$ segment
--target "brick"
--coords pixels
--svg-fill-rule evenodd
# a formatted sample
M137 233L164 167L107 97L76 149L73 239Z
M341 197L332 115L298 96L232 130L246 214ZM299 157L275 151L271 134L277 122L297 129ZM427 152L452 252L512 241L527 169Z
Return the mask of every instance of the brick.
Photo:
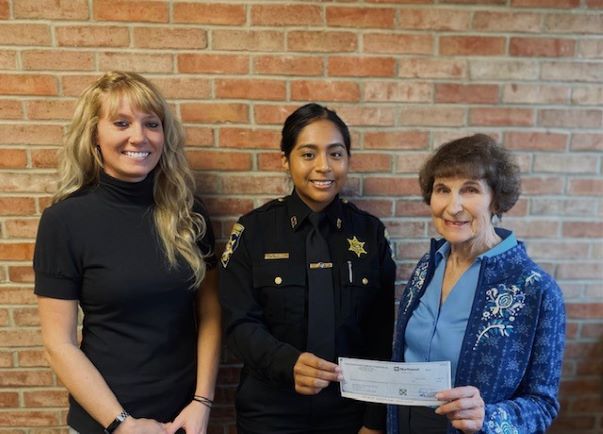
M35 410L14 410L9 412L0 412L0 426L21 426L42 427L55 426L59 424L59 413L54 410L43 411Z
M291 82L291 100L306 101L328 101L355 102L360 100L360 91L358 83L349 81L313 80L297 80Z
M252 169L251 154L239 152L223 152L204 150L198 151L187 151L187 159L191 168L197 170L210 170L233 171L248 171Z
M588 430L594 427L596 422L595 418L591 416L586 416L582 415L573 417L563 415L557 418L556 418L551 428L555 431L551 431L552 434L575 433L580 432L579 430Z
M589 133L575 133L572 135L571 146L571 150L597 151L603 150L603 134Z
M471 16L470 12L466 11L447 9L434 9L405 9L401 10L399 19L398 28L420 30L427 30L432 31L436 30L447 31L466 31L470 25Z
M13 367L13 360L12 354L7 351L3 352L0 352L0 368L8 368Z
M64 70L71 71L89 71L95 69L95 60L94 53L78 51L78 52L62 50L32 50L22 52L22 61L24 70L55 70L60 71Z
M205 30L194 28L155 27L133 27L133 42L135 47L142 48L149 48L158 49L162 48L185 49L202 49L207 47L207 38Z
M377 33L373 34L363 34L363 51L367 53L409 54L433 54L434 41L433 36L429 35L386 34Z
M442 103L496 103L498 100L498 85L485 85L469 84L465 85L453 83L441 83L435 85L435 102Z
M31 287L24 288L16 287L4 287L0 287L0 302L3 304L32 304L32 305L36 303L36 298L33 292Z
M89 17L88 2L85 0L14 0L14 17L20 19L37 19L60 20L87 20Z
M599 398L595 397L576 397L576 400L572 404L572 411L576 413L582 413L586 412L591 413L595 413L599 411L601 406L601 402ZM593 367L600 368L601 364L593 364L591 360L587 360L586 364Z
M385 149L406 150L423 149L427 148L429 141L429 133L418 131L369 131L364 133L363 144L363 148L370 149Z
M265 194L273 196L278 195L286 195L290 190L287 177L283 175L278 176L227 176L223 177L223 192L229 194Z
M424 107L420 106L402 107L400 111L400 116L399 121L400 125L425 126L459 126L465 124L465 109L461 108L456 108L437 106Z
M0 40L2 41L2 45L14 45L25 46L29 45L44 46L48 46L52 43L51 38L50 27L45 24L26 24L0 23Z
M465 60L433 58L413 58L407 59L403 58L399 60L399 77L406 78L463 78L467 77L467 64Z
M3 51L0 51L0 69L9 70L15 70L17 63L17 58L16 51L9 51L3 48Z
M566 86L542 85L535 85L511 83L513 84L505 84L503 88L503 102L507 103L546 104L568 104L571 88Z
M573 241L548 241L532 240L529 245L528 249L531 257L538 262L541 259L549 259L566 260L567 258L578 259L587 259L589 247L587 243L576 243Z
M568 138L568 134L558 133L534 132L527 132L512 131L504 133L504 145L508 148L516 150L558 151L562 151L567 149Z
M587 7L592 8L603 8L603 1L601 0L587 0Z
M21 242L22 243L8 243L4 242L0 244L0 260L11 261L19 260L22 261L31 260L33 257L33 244Z
M6 19L10 18L10 11L9 0L0 0L0 19Z
M20 216L31 215L35 213L35 203L33 199L29 197L0 197L0 216Z
M541 31L541 15L537 13L510 12L475 11L472 25L473 29L485 32L520 32L522 33L537 32Z
M426 226L425 222L419 221L397 219L392 221L387 221L385 225L389 233L392 238L424 238L426 235ZM411 266L414 268L416 261Z
M244 5L240 4L201 3L196 3L188 2L186 3L176 3L172 5L173 9L173 21L176 23L190 23L220 25L240 25L246 23L246 9Z
M509 51L512 56L543 57L570 57L574 55L575 51L575 41L567 39L545 38L511 37Z
M520 126L529 126L534 125L535 117L534 111L530 109L510 108L480 107L482 108L471 108L469 111L469 125L480 125L505 126L509 125Z
M524 176L522 179L522 192L525 194L534 194L538 195L545 194L561 194L563 191L564 182L560 177L534 176Z
M385 154L361 152L356 152L350 162L350 171L358 173L383 172L390 172L392 165L392 159L391 155Z
M217 98L228 98L260 100L285 100L286 92L285 82L280 80L252 79L216 79L215 84L215 93Z
M448 4L468 4L489 5L506 5L507 1L508 0L441 0L441 3Z
M264 171L283 171L281 156L278 152L262 152L257 154L257 166L259 170Z
M184 122L215 123L223 123L227 122L244 123L248 122L248 105L235 103L230 104L226 103L185 103L180 105L181 117Z
M9 269L9 281L17 283L34 283L34 274L33 270L31 266L10 266Z
M603 222L572 221L563 221L563 236L567 237L588 238L599 238L603 237Z
M603 72L600 63L596 63L592 62L588 63L584 62L542 62L541 79L546 80L555 80L587 82L592 82L599 83L603 81Z
M54 192L56 180L56 175L52 174L32 173L16 173L2 172L0 175L0 192L35 193L50 193Z
M212 49L217 50L256 51L269 51L267 52L283 51L285 46L284 41L285 36L283 32L263 30L259 31L227 30L212 30Z
M266 104L268 105L261 105L255 104L253 108L254 112L254 119L257 124L271 124L280 126L285 122L286 117L299 107L299 105L282 104L278 105ZM292 84L293 89L294 84Z
M435 147L439 146L441 144L450 142L457 139L475 134L478 131L484 131L481 129L478 130L466 128L458 128L442 129L435 130L431 132L431 143L433 143ZM496 131L495 130L487 132L496 142L501 142L501 135ZM517 162L521 165L521 160Z
M391 8L371 8L339 6L330 6L326 8L326 17L327 25L331 27L373 28L393 28L395 23L396 13L395 9Z
M431 102L433 99L433 85L426 83L417 83L372 81L365 83L364 90L364 101L387 101L410 102Z
M571 128L599 128L602 124L602 116L603 112L601 110L573 109L542 109L539 113L539 125L550 127L560 128L564 127Z
M9 347L23 347L41 345L42 343L41 333L39 329L34 329L22 328L17 330L13 329L4 329L0 330L0 338L5 346ZM2 380L0 380L0 384L2 384Z
M27 157L26 153L24 149L4 149L0 148L0 169L13 168L25 168L27 161Z
M0 408L15 408L19 407L19 394L16 392L12 392L4 391L0 393Z
M415 176L411 178L399 177L381 177L376 176L369 178L365 178L363 184L363 190L366 195L373 196L389 196L412 195L420 194L418 183Z
M289 51L294 51L329 52L337 52L335 53L356 51L358 46L357 35L352 32L312 31L290 31L287 36L287 45Z
M281 5L260 5L251 5L251 24L262 26L303 26L322 25L321 7L316 5L297 5L293 4Z
M401 199L396 201L396 208L395 215L398 217L431 217L431 210L427 204L423 200L417 199Z
M57 94L57 85L56 80L53 76L44 74L4 74L0 73L0 94L9 95L44 95L49 96Z
M62 92L64 96L78 97L85 89L96 81L101 75L81 75L75 74L73 75L68 75L60 77L61 83Z
M421 152L415 153L405 152L404 154L398 155L396 159L396 163L395 172L400 173L417 174L424 163L430 154L431 153L425 152Z
M306 76L315 76L323 74L323 59L312 56L270 56L266 55L257 57L253 59L253 68L256 73L263 74Z
M390 77L394 76L396 66L395 59L388 57L341 57L330 57L328 60L328 72L329 76L375 77Z
M152 73L154 72L165 73L173 71L173 56L170 54L166 54L122 52L105 52L99 54L98 58L99 68L102 70L122 70L146 73Z
M348 126L392 126L395 122L395 109L391 107L384 107L378 106L374 107L370 106L342 106L337 108L337 112L342 119L346 122Z
M505 48L505 39L501 37L467 36L440 36L440 40L439 51L441 55L485 56L490 56L503 55Z
M213 216L233 216L237 218L241 215L251 211L254 207L253 201L248 199L212 198L203 199L206 205L209 213Z
M185 142L187 146L212 146L214 143L214 136L213 129L209 128L201 127L185 127Z
M35 239L37 231L38 223L38 219L37 218L33 219L11 219L5 220L5 224L6 232L5 234L7 238L22 238Z
M0 309L0 325L1 327L5 327L9 326L9 313L8 309ZM2 404L1 403L1 396L0 399L0 408Z
M38 100L29 100L25 102L25 105L28 119L33 120L70 120L73 115L75 107L75 100L40 99Z
M472 80L502 80L506 81L513 80L537 80L539 72L539 64L533 60L488 60L474 59L469 64L469 75Z
M57 125L25 125L18 124L14 125L0 125L0 144L19 144L32 145L59 144L62 138L62 128Z
M39 326L40 323L36 307L28 307L24 308L13 308L13 318L16 326L22 327L23 326Z
M276 149L279 147L280 139L280 135L276 130L258 129L236 128L222 128L220 131L220 146L230 148L272 148Z
M21 350L17 352L18 358L18 365L21 367L47 367L49 366L47 361L43 350L39 349L40 350Z
M540 238L544 237L546 238L557 237L559 233L559 228L560 226L558 221L545 220L541 219L527 219L522 217L520 218L505 218L504 226L514 231L516 236L519 238ZM540 265L545 265L541 263Z
M180 72L187 73L238 74L247 74L249 71L249 59L247 56L235 55L228 55L190 54L182 54L178 56L178 69Z
M583 105L603 105L603 86L598 87L594 86L589 86L587 87L574 87L572 91L572 95L571 100L572 104Z
M590 12L578 14L570 14L566 13L560 14L549 14L544 17L544 29L556 33L587 34L600 34L601 30L603 27L603 15Z
M592 40L582 40L578 41L578 52L580 57L592 59L593 58L603 58L603 40Z
M26 407L64 407L68 405L68 392L64 389L59 389L55 390L51 390L27 391L23 393L24 402Z
M152 22L163 23L168 22L169 18L168 2L163 1L143 0L95 0L93 7L93 15L96 20L136 22Z
M590 156L586 155L554 154L536 154L534 159L533 170L537 172L549 172L562 174L563 173L571 173L580 174L595 173L597 170L597 161Z
M600 319L603 315L603 303L566 303L566 309L567 317L575 319Z
M580 336L584 338L599 338L603 336L603 323L600 322L596 323L583 323L581 329Z
M392 217L392 212L393 204L391 200L381 199L377 200L371 199L358 199L354 198L353 203L361 209L368 212L377 217L382 218Z
M57 43L59 46L82 47L127 47L129 44L129 32L127 27L119 26L101 26L71 25L56 27L55 30Z

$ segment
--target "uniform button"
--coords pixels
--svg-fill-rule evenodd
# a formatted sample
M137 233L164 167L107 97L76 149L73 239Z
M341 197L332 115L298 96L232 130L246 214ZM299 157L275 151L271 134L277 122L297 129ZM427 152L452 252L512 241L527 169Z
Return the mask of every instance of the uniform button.
M274 280L275 284L280 285L282 282L282 278L280 276L276 276Z
M368 284L368 280L366 277L362 279L362 281L363 285L367 285Z

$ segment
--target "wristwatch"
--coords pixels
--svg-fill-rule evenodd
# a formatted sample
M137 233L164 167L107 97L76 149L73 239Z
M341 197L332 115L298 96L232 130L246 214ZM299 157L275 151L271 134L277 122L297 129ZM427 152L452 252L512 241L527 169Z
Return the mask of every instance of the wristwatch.
M114 432L118 427L129 415L125 410L122 410L110 425L104 429L104 433L106 434L110 434Z

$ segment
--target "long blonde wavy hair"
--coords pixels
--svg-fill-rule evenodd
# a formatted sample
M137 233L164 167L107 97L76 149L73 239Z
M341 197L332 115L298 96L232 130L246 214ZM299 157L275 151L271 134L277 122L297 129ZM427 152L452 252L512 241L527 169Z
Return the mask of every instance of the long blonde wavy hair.
M191 287L198 287L205 275L206 265L196 241L204 236L207 224L201 215L193 211L195 182L184 155L184 135L181 125L173 116L166 101L154 85L138 74L130 72L112 71L105 74L83 92L78 100L73 118L65 134L60 159L58 188L52 203L61 201L82 188L98 184L100 172L103 166L102 158L97 148L97 127L99 119L103 114L111 116L117 111L120 102L124 97L136 109L143 112L156 114L162 121L165 140L163 150L155 171L153 192L154 198L154 217L155 227L170 266L176 266L178 256L184 259L193 272L194 278Z

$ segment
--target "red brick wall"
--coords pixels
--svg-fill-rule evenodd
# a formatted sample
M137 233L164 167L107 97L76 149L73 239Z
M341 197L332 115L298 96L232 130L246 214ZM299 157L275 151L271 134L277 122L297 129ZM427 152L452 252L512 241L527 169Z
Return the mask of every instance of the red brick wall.
M31 257L38 218L54 188L57 145L80 90L103 71L114 68L139 71L159 84L186 125L190 162L198 174L199 187L208 202L221 241L238 215L291 188L280 170L277 150L280 124L294 107L314 99L335 108L352 127L354 154L347 195L386 221L395 244L400 289L433 232L426 207L419 202L416 169L431 149L446 140L478 131L494 135L518 154L523 172L524 195L503 223L527 241L529 253L557 278L565 293L568 316L568 340L561 396L563 408L555 433L603 433L603 198L603 2L599 0L362 0L283 2L268 0L211 2L144 0L0 0L0 433L64 433L66 394L44 361L32 287ZM217 391L219 404L214 411L212 433L234 433L232 399L238 375L237 362L225 354Z

